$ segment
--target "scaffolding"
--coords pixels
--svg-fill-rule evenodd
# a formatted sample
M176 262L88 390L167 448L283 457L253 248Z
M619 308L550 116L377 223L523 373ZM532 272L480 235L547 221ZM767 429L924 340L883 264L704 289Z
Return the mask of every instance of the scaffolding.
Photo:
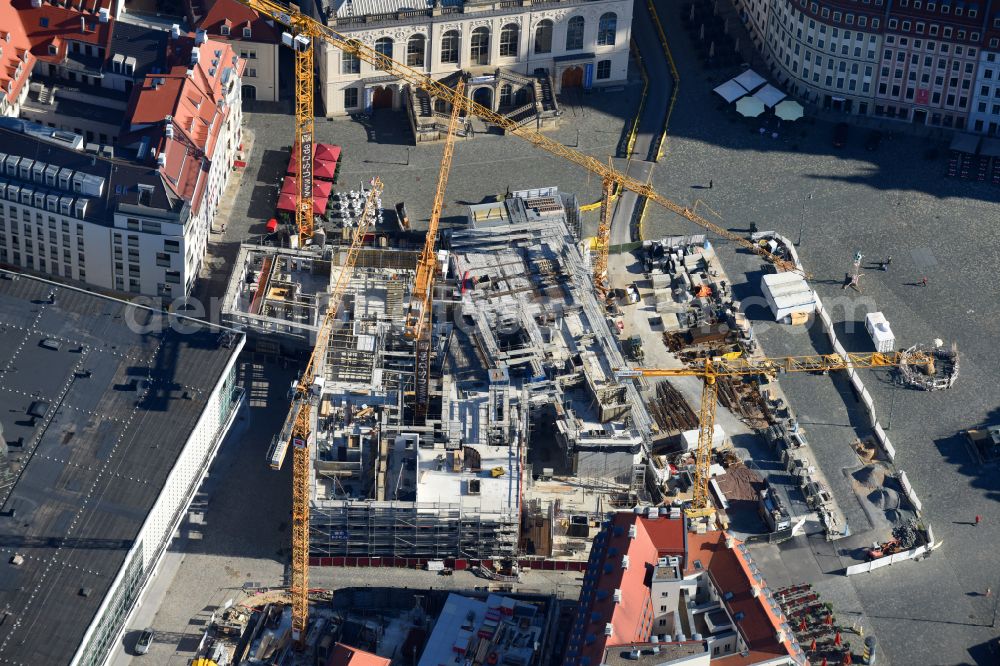
M438 559L448 557L462 557L470 559L493 559L516 555L519 523L517 514L509 513L487 517L464 510L461 503L431 503L345 500L325 503L314 509L311 518L311 554L315 557L360 556L395 557Z

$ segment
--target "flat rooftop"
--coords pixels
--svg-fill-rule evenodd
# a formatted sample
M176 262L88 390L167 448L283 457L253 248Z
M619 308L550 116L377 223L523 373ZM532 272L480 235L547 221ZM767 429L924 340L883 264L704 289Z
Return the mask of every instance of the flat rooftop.
M34 664L68 663L75 653L212 394L240 346L241 334L185 319L188 333L154 325L158 312L31 277L0 271L0 422L8 447L1 447L0 526L3 556L0 562L0 662ZM136 332L146 325L152 332Z

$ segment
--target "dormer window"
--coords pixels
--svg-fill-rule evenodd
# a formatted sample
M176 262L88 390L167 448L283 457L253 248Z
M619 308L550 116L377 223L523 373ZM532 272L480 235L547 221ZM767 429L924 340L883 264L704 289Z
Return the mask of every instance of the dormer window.
M252 37L252 29L248 26L243 28L243 38L246 39L251 39Z
M56 45L50 43L48 47L48 51L49 55L57 55L58 53L58 49Z
M227 25L222 25L220 28L220 34L224 36L229 36L231 31L229 26Z

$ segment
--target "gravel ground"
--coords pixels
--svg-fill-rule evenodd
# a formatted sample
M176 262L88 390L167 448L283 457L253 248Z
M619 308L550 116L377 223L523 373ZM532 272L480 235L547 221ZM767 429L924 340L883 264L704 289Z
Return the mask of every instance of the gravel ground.
M838 326L841 340L850 351L872 350L862 322L865 311L882 310L892 324L899 346L941 338L962 350L962 375L953 390L929 394L894 388L887 373L869 373L865 380L897 450L897 465L905 470L924 504L924 517L944 544L928 561L891 567L847 580L831 573L842 567L837 545L803 538L786 550L758 551L760 560L777 566L767 575L772 586L781 586L779 575L820 580L820 590L842 599L838 608L867 614L890 664L997 663L987 643L993 637L996 597L984 593L1000 587L990 548L1000 535L1000 478L977 467L956 432L979 423L1000 421L995 341L1000 339L1000 326L995 318L1000 247L993 228L1000 217L1000 190L989 185L944 179L945 162L924 160L929 141L894 135L874 154L863 149L864 132L855 129L845 150L831 148L831 125L804 121L775 139L758 135L759 123L742 120L710 90L732 72L704 72L696 62L673 5L657 0L681 74L681 95L672 120L666 156L653 177L658 190L690 206L699 197L722 216L722 226L745 233L753 220L760 229L774 229L794 240L802 233L800 256L814 276L813 283ZM850 480L840 471L861 464L848 445L857 434L865 434L860 410L840 380L786 374L781 383L806 425L824 471L850 492ZM773 356L810 352L823 346L816 327L805 329L813 335L790 335L787 328L765 325L763 312L751 312L765 349ZM722 241L717 247L734 282L749 274L742 293L756 296L759 260ZM861 294L840 287L856 250L865 253L864 267L892 254L891 271L865 270ZM691 232L694 227L651 208L645 226L647 237ZM859 509L852 518L863 526L866 519ZM984 517L980 527L971 524L976 513ZM713 189L700 189L712 178ZM927 276L927 287L915 284Z

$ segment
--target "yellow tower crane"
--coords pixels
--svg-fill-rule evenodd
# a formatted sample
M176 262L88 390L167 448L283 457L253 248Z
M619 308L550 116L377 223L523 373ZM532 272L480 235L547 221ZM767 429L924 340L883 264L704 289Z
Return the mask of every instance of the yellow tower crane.
M769 260L781 270L798 271L794 264L702 217L690 208L672 201L656 191L650 184L626 175L595 158L568 147L534 130L471 100L419 70L394 60L371 47L303 14L296 8L271 0L238 0L243 4L290 29L293 35L283 37L284 43L296 45L296 53L300 54L298 44L312 43L317 37L335 48L370 64L387 75L427 92L430 96L461 107L467 114L477 116L510 134L523 138L536 147L574 163L600 177L603 183L611 183L634 192L699 226L733 242ZM313 72L304 70L305 56L297 56L296 79L296 94L304 99L296 99L297 131L307 133L311 153L313 100ZM598 241L598 261L606 265L608 233L604 233L604 242ZM300 150L304 150L304 143L300 143Z
M293 450L292 556L291 594L293 605L292 624L293 640L300 646L304 640L308 621L309 517L310 509L309 456L309 438L311 434L311 415L313 403L321 398L315 382L325 366L327 348L335 319L352 276L356 260L375 213L375 202L384 187L382 181L376 177L371 183L360 218L355 229L345 262L341 268L331 294L329 308L319 329L312 353L294 389L292 426L290 440Z
M743 377L757 375L772 377L781 372L825 372L842 370L895 367L903 365L929 366L934 362L930 355L920 352L876 352L861 354L857 353L771 358L740 357L732 359L724 357L698 359L692 367L669 369L638 368L617 370L614 374L618 380L641 377L673 377L692 376L701 377L703 381L699 419L699 433L695 459L693 499L686 513L691 518L707 517L713 513L709 492L711 454L717 398L717 379L721 377Z
M452 105L468 115L475 115L509 133L523 138L536 147L574 163L600 177L605 194L614 185L634 192L701 227L746 248L773 263L781 270L796 271L794 264L698 215L694 210L676 203L660 194L649 184L628 176L592 157L570 148L473 101L417 69L396 61L355 39L349 38L317 20L304 14L295 6L269 0L238 0L243 4L269 19L288 28L289 32L282 35L282 42L295 50L295 104L296 144L300 173L296 215L300 244L304 245L313 235L312 175L315 110L313 48L316 38L371 65L379 70ZM293 476L293 550L293 632L299 645L304 638L308 617L308 453L304 451L307 438L292 436L297 443ZM606 288L607 260L610 232L609 197L605 196L595 264L602 279L599 286ZM312 382L300 382L297 392L299 405L307 405ZM308 411L300 425L297 417L294 431L308 433ZM355 242L363 238L360 227L355 232ZM331 314L323 328L328 330Z
M432 311L432 296L437 264L436 253L438 228L454 151L456 132L463 105L453 104L448 126L437 186L424 246L417 265L414 288L406 315L405 336L415 342L415 419L421 423L426 415L429 400L430 366L431 346L429 321ZM456 96L464 99L465 81L460 79L454 90Z
M602 181L602 193L599 225L594 247L595 257L593 264L593 275L595 287L602 296L606 296L610 289L610 283L608 273L608 262L612 217L612 196L615 182L606 176Z

